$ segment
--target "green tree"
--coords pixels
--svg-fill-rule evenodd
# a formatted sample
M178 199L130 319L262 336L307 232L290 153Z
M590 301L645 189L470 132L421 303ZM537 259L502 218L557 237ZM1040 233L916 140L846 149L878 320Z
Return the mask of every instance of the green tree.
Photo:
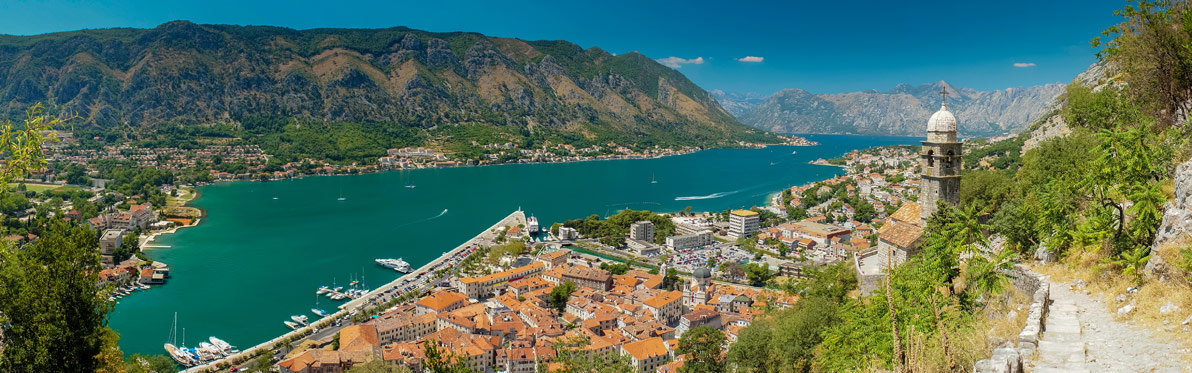
M552 308L556 310L561 314L565 312L567 303L571 295L576 289L575 283L570 281L565 281L553 288L550 293L548 299L548 303Z
M722 331L708 326L700 326L687 331L680 338L677 353L689 356L679 371L684 373L691 372L711 373L726 372L726 364L721 355L721 346L725 344L726 338Z
M755 263L750 263L746 266L745 271L746 277L753 286L763 286L767 283L774 277L774 273L769 269L768 265Z
M95 371L101 365L96 358L103 349L103 338L108 331L105 318L112 305L107 300L106 290L99 287L97 274L101 269L99 262L98 241L94 233L86 228L68 226L60 221L49 225L39 239L19 250L9 246L0 250L0 300L0 311L11 324L4 333L6 347L0 358L0 371L21 371L36 372L59 371Z
M145 356L138 354L134 354L126 361L124 369L128 373L169 373L176 372L178 369L174 362L170 357L163 355L153 355Z
M423 365L426 370L432 373L473 373L474 371L468 367L467 362L460 356L456 355L447 349L441 349L431 341L429 340L423 342L424 354Z

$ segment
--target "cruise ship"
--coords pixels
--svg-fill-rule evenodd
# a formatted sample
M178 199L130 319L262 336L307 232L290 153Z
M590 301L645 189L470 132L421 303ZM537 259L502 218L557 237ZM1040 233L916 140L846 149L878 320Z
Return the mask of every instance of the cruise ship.
M378 264L384 267L396 270L403 273L407 273L411 272L411 268L409 264L400 258L398 259L374 259Z
M527 226L529 234L534 235L538 234L539 230L539 226L538 221L535 216L530 216L527 221Z

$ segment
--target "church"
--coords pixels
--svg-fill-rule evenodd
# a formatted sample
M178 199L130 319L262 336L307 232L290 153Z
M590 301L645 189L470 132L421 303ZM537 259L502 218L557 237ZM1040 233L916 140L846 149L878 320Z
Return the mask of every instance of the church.
M927 124L927 138L922 143L919 162L921 179L918 202L906 201L878 231L878 243L875 251L857 256L857 269L862 293L868 293L885 274L887 269L905 262L917 252L928 218L935 213L940 201L953 205L958 204L962 163L962 143L957 139L958 120L948 109L946 103L946 90L940 93L944 99L939 110L930 117Z

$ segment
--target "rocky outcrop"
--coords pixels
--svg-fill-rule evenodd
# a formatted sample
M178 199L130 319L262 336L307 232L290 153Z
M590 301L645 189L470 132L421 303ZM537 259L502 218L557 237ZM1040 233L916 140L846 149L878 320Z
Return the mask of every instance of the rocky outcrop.
M771 131L793 133L822 133L920 136L929 116L939 109L941 99L939 92L943 90L949 91L948 106L961 120L959 131L964 136L984 136L1018 132L1050 111L1058 95L1064 91L1064 84L1057 83L1038 86L990 91L979 91L963 88L956 88L944 81L917 86L901 84L886 92L870 91L835 94L815 94L799 89L783 90L737 116L745 124Z
M1192 240L1192 159L1177 166L1173 177L1174 185L1174 198L1164 206L1164 213L1154 241L1151 247L1151 257L1145 269L1150 273L1164 274L1168 272L1168 265L1158 253L1161 249L1171 245L1177 245L1184 244Z

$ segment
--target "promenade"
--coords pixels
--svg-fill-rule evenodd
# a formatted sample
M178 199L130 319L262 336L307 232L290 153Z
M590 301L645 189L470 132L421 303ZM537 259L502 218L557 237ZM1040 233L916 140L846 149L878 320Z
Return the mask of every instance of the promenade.
M397 291L408 284L414 283L423 275L433 273L445 264L449 267L463 258L460 254L480 244L493 242L505 226L515 226L526 223L524 211L518 210L507 216L469 240L446 252L436 259L413 271L371 291L363 296L340 305L339 311L313 322L309 325L295 330L218 360L186 369L185 372L209 372L220 371L215 367L222 363L226 367L230 364L241 364L262 353L266 353L279 343L289 341L295 341L310 334L316 329L321 329L333 323L335 320L353 315L366 308L381 304L397 296ZM435 282L429 281L426 286Z

